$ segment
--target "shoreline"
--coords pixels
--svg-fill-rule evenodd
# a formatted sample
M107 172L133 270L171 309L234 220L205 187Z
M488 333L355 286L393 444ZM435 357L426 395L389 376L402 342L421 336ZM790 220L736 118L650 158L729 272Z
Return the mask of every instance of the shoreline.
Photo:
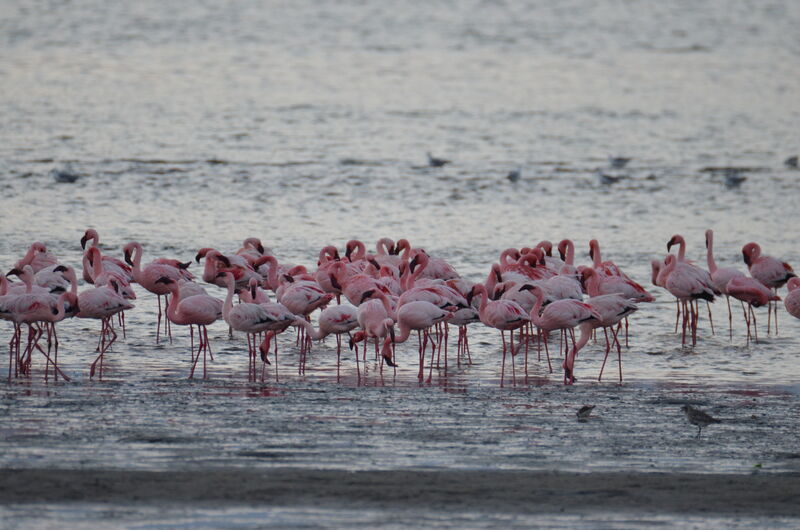
M316 470L282 468L257 470L213 469L191 471L79 470L43 469L0 469L0 504L85 502L98 503L183 503L204 502L288 506L307 505L366 509L419 508L520 513L577 513L631 511L650 513L722 514L785 516L800 516L800 473L731 475L719 474L608 472L584 473L549 471L446 470L436 471L395 470L364 471Z

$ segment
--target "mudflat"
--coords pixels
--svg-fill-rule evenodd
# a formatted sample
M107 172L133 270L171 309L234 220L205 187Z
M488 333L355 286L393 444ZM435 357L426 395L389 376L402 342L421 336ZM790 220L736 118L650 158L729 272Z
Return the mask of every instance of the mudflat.
M312 470L282 468L254 471L227 468L184 471L81 470L49 469L0 469L0 504L73 502L116 503L124 502L163 503L203 502L292 506L305 505L379 509L413 505L420 508L452 510L464 509L514 513L586 513L596 511L632 511L650 513L719 514L800 516L800 473L710 474L610 472L579 473L550 471L460 470L374 470L370 471Z

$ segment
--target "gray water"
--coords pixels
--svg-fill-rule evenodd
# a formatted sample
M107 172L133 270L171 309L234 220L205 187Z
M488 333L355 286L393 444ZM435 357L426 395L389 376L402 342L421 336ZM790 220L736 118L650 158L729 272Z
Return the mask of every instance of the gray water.
M587 262L588 240L597 237L605 255L654 292L657 300L632 316L631 348L623 352L624 384L618 385L616 360L597 383L603 343L589 344L577 363L578 384L568 388L534 356L529 371L500 385L500 338L479 324L470 329L473 363L434 372L431 384L417 383L413 341L400 348L397 373L371 365L360 379L348 351L337 378L334 342L314 346L305 376L297 375L297 352L289 335L281 338L281 365L265 385L248 383L244 337L229 339L222 323L209 330L216 355L208 381L190 381L187 330L174 328L175 342L154 346L156 300L139 288L137 306L128 316L128 335L108 354L103 382L87 377L100 325L85 321L60 323L61 365L73 383L44 383L40 357L32 378L3 385L0 464L5 467L176 469L186 466L309 467L353 469L468 468L729 472L733 473L799 471L800 324L781 309L779 336L766 336L764 311L759 312L759 343L746 346L740 309L735 314L733 340L728 339L725 303L714 304L715 336L704 313L698 346L686 349L672 330L675 306L669 293L649 285L649 259L663 256L672 233L686 236L689 258L705 264L703 230L714 228L717 264L742 268L740 248L755 239L767 253L799 265L798 171L783 166L783 160L799 151L800 4L793 2L405 2L400 4L297 2L5 2L0 6L0 262L6 271L38 239L68 264L80 266L80 237L88 226L98 229L104 250L118 256L127 241L141 241L146 259L167 256L190 260L201 246L233 252L245 237L258 236L283 260L313 267L320 247L359 238L371 245L380 237L404 238L451 262L464 277L481 282L502 249L569 237L577 243L576 262ZM143 519L120 512L122 524L226 525L214 511L187 521L180 509ZM379 525L371 513L322 515L287 508L274 525L349 519ZM697 437L678 408L688 400L725 420ZM483 520L425 521L430 526L504 524L502 516L485 514ZM50 170L67 168L81 176L74 184L55 183ZM578 424L573 413L584 404L595 403L595 420ZM743 184L727 187L722 167L742 168ZM73 513L108 523L104 510L87 505ZM426 150L454 161L444 168L427 168ZM625 170L608 170L608 156L633 157ZM24 509L14 516L33 524L54 524ZM601 184L597 169L624 178L612 185ZM243 508L228 524L258 516ZM505 178L514 168L522 171L518 183ZM554 516L553 526L580 523Z

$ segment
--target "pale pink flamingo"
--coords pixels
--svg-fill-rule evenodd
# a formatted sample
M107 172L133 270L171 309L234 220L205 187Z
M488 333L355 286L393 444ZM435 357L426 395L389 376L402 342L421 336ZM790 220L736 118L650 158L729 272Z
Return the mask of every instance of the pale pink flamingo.
M264 247L260 239L255 237L251 237L244 240L241 248L236 253L237 255L243 257L252 267L257 260L265 255L272 255L271 249Z
M193 325L198 327L199 344L196 356L192 346L192 366L189 377L193 378L194 371L201 353L203 354L203 379L207 378L206 354L211 354L211 350L206 327L222 317L224 301L207 295L194 295L181 300L179 282L169 277L161 277L156 281L167 287L171 296L166 311L167 318L174 324L183 325L189 325L193 344Z
M304 280L298 281L291 280L285 285L277 300L294 314L308 320L310 314L317 309L324 307L332 300L334 295L330 293L326 293L316 282ZM298 327L298 343L300 346L301 360L300 369L302 374L306 354L310 345L310 339L306 339L304 327ZM286 276L288 280L292 276Z
M421 337L419 341L419 369L418 378L423 379L425 350L429 341L432 349L431 354L430 369L428 381L431 381L436 346L430 335L430 329L440 323L444 322L453 316L453 312L439 307L427 301L413 301L400 306L397 311L397 323L399 327L399 334L395 334L393 341L395 344L407 341L412 331L417 331ZM441 333L438 340L439 352L442 348L442 338ZM445 373L447 370L447 357L445 352Z
M233 275L236 285L237 291L246 288L250 279L254 278L261 280L262 276L257 272L244 257L237 255L224 255L215 249L207 248L203 248L198 251L195 258L198 263L201 259L205 258L205 262L202 277L205 282L225 288L224 281L224 277L219 275L220 272L229 272ZM269 256L263 256L256 261L260 262Z
M545 292L539 287L534 285L526 287L537 297L536 303L530 313L530 320L539 330L539 337L541 342L542 331L545 335L544 342L549 364L549 352L547 348L547 336L551 331L559 330L565 338L564 342L565 350L563 367L565 371L564 378L564 384L572 384L574 380L574 358L577 353L574 335L574 328L584 322L595 320L599 321L601 317L594 308L587 304L576 300L566 299L553 302L542 308L545 298ZM569 351L567 336L572 339L572 352Z
M111 321L114 315L133 308L133 304L120 293L118 285L114 279L109 279L106 284L82 291L78 296L78 305L80 309L76 316L77 318L96 319L101 321L101 333L96 350L99 354L90 367L90 378L94 376L99 361L100 377L102 379L104 354L116 340L117 336Z
M608 294L606 295L593 296L586 300L587 304L592 307L600 317L598 320L591 320L583 324L592 328L603 328L606 341L605 355L597 381L601 380L603 372L611 348L615 343L618 354L619 376L622 383L621 346L617 336L621 321L637 310L638 308L634 302L618 294ZM584 344L580 344L582 340L589 340L582 335L576 346L576 351L580 351ZM613 339L609 340L607 333L610 328Z
M691 261L685 258L686 248L686 243L684 237L675 233L667 243L667 251L669 252L672 246L677 245L679 248L677 258L678 263L685 263L696 269L695 274L702 278L702 281L713 286L714 284L709 272L697 266ZM707 300L707 307L710 325L712 333L713 335L715 333L710 304ZM715 287L715 294L723 294Z
M394 323L396 319L396 313L387 295L380 291L368 291L363 294L361 303L357 306L357 320L362 330L354 334L351 340L351 347L363 340L364 344L364 362L366 362L366 343L369 338L374 338L377 352L379 345L379 340L388 336L394 338ZM395 367L391 351L387 357L384 352L383 360L390 366ZM358 351L356 350L357 368L358 366Z
M157 296L158 306L156 343L159 342L162 314L161 297L170 294L170 286L165 282L158 282L162 278L167 278L177 283L182 279L191 279L191 274L185 270L186 264L178 267L154 261L142 267L142 245L134 241L125 245L124 250L125 261L132 266L131 272L135 281L144 288ZM167 319L165 328L171 337Z
M557 247L561 258L564 263L564 267L562 267L560 274L569 274L578 279L578 272L574 264L574 243L569 239L565 239L560 241Z
M784 305L788 313L796 318L800 318L800 278L792 278L787 282L787 287L789 292L784 299Z
M232 303L235 287L235 281L232 274L228 273L220 273L227 287L227 294L222 311L224 319L233 330L244 332L247 336L249 359L249 379L254 382L256 375L257 335L269 329L270 324L274 322L270 314L265 307L257 303L251 303L245 302L234 305Z
M340 302L341 290L333 286L332 281L332 265L341 260L336 247L329 245L321 249L318 256L318 264L317 269L314 274L314 278L323 290L336 296L338 304Z
M697 300L702 299L710 302L714 300L715 292L709 278L702 274L698 273L698 268L685 262L679 262L675 255L670 254L666 257L665 264L659 274L659 281L663 281L665 288L679 300L682 310L682 345L685 346L687 324L690 328L692 333L692 345L696 345L696 336L698 316L698 312L695 306Z
M480 296L481 300L479 308L479 315L481 322L490 327L500 330L503 348L503 357L501 367L501 386L504 379L504 371L507 349L505 337L505 331L510 331L510 350L512 357L512 371L515 370L513 359L518 352L514 350L513 331L526 325L530 320L529 316L517 303L506 300L490 300L486 288L483 284L476 284L473 289L468 301L471 303L472 298Z
M760 246L756 242L751 242L743 246L742 251L744 261L747 266L751 276L767 287L774 290L777 295L777 289L788 283L789 279L796 276L791 266L787 263L779 260L770 256L762 255ZM776 335L778 334L777 313L777 303L773 306L770 301L768 312L768 335L771 329L770 321L772 312L774 311L775 327Z
M50 325L63 319L66 313L66 307L69 303L73 308L78 308L78 302L73 292L64 292L58 298L46 293L29 293L6 295L0 303L0 317L14 322L14 333L9 346L9 380L11 379L12 365L12 360L16 358L15 367L15 374L24 373L30 373L31 358L34 349L38 349L46 357L48 370L52 363L56 374L60 374L67 382L71 379L59 369L57 360L50 357L50 347L47 352L36 345L44 331L39 324L44 323L49 335L51 330ZM25 350L20 355L21 327L24 323L28 326L28 340ZM50 334L47 339L50 345ZM26 268L32 268L29 264Z
M313 325L306 320L298 319L295 324L303 327L308 337L311 339L320 341L329 335L335 335L337 346L337 377L339 374L341 352L341 335L348 334L359 326L357 308L348 304L344 304L328 307L322 310L318 318L318 328L314 329Z
M16 269L21 269L26 265L30 265L35 273L47 267L58 265L58 260L54 255L47 251L46 246L40 242L33 242L30 246L24 257L17 262L14 267Z
M452 325L458 327L457 356L457 361L460 367L461 356L466 352L468 364L472 365L467 326L472 323L479 322L480 318L478 310L471 306L456 310L451 318L447 321L447 325Z
M769 306L771 302L780 300L773 290L769 289L759 281L754 278L747 277L742 275L731 278L726 287L726 292L731 296L748 305L748 309L744 311L744 315L747 326L747 340L748 346L751 336L750 322L752 321L754 333L754 337L756 344L758 341L756 323L756 316L753 307Z
M90 262L88 264L88 250L96 247L99 253L99 235L97 231L93 229L87 229L80 240L81 246L85 251L83 261L83 278L86 283L93 284L94 280L92 276L93 270ZM116 273L118 276L123 277L128 285L133 279L130 266L120 259L105 255L102 258L104 270L111 273ZM85 248L88 241L92 241L89 249Z
M707 255L707 264L712 283L717 291L725 295L729 314L729 335L732 340L732 313L730 305L730 297L727 291L727 286L730 280L736 277L745 277L744 273L733 267L727 267L719 268L716 264L713 253L713 230L709 229L705 231Z

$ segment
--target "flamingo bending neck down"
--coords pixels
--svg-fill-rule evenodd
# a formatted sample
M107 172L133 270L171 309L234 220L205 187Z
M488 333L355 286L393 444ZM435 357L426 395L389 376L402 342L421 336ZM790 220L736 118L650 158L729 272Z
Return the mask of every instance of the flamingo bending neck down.
M574 335L574 328L582 323L594 320L599 322L603 317L590 305L577 300L567 299L555 301L542 308L545 298L545 292L538 286L525 285L524 288L531 291L536 297L536 302L530 313L531 322L540 329L539 338L544 333L545 350L547 351L547 334L552 331L559 330L564 338L565 353L563 365L564 371L564 384L571 384L575 381L574 374L574 360L577 354L577 350ZM572 349L570 352L567 337L568 333L572 343ZM549 351L547 354L549 363Z
M756 279L742 275L731 278L726 287L726 291L731 296L739 300L744 304L747 304L747 310L743 306L745 320L747 325L747 342L748 346L752 335L757 344L758 340L756 322L755 308L767 305L769 310L771 310L770 303L780 301L780 299L773 290L769 289ZM753 330L751 335L751 321Z
M207 332L207 325L211 324L222 317L223 301L208 295L198 294L181 299L179 283L175 280L167 277L161 277L156 282L166 286L171 295L166 311L167 318L174 324L183 325L189 325L192 343L192 365L189 378L193 378L195 368L201 353L203 354L203 379L207 378L206 354L211 355L213 359ZM193 347L193 328L196 324L198 328L199 345L196 356Z
M732 267L726 267L722 268L718 267L715 261L713 251L713 230L709 229L705 232L707 255L707 264L713 286L721 293L725 295L726 299L729 316L729 338L732 339L732 313L730 305L730 296L727 290L727 286L731 279L738 277L745 277L744 273Z

